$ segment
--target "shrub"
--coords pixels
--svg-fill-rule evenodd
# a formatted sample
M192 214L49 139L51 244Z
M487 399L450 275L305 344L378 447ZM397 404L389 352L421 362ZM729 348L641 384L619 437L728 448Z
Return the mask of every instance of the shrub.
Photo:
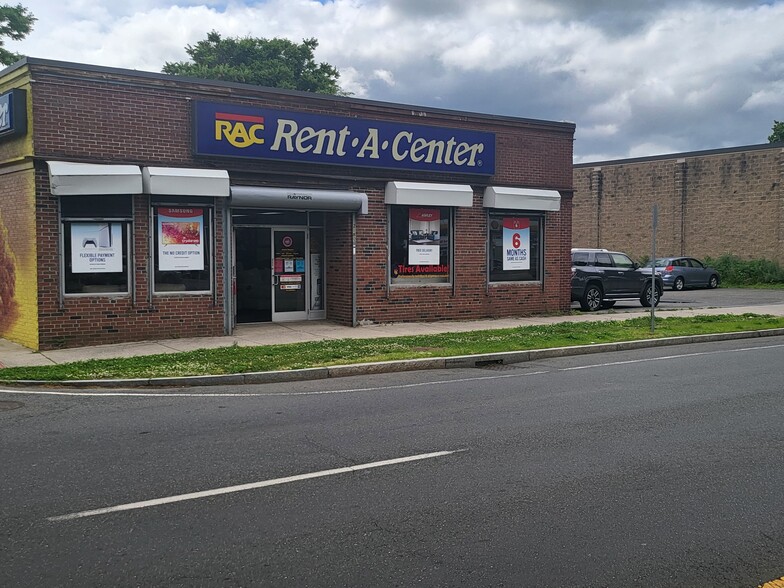
M728 286L733 285L740 286L774 284L784 284L784 270L776 262L764 259L748 260L743 260L733 255L726 254L716 258L706 257L705 263L717 269L721 278L722 285Z

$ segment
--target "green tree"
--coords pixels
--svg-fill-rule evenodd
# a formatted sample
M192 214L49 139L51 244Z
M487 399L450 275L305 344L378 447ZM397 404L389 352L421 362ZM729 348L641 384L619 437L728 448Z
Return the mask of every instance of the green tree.
M784 142L784 121L778 121L774 120L774 123L772 129L772 134L768 137L769 143Z
M192 60L187 62L165 62L163 73L252 84L269 87L336 95L348 95L338 86L339 71L328 63L315 63L314 52L319 43L315 38L306 39L300 44L278 38L269 39L246 37L242 38L222 37L217 31L211 31L205 40L186 46L186 51Z
M15 6L7 5L0 5L0 64L9 65L22 58L19 54L9 51L3 47L4 39L20 40L24 38L31 32L34 22L37 20L30 11L19 3Z

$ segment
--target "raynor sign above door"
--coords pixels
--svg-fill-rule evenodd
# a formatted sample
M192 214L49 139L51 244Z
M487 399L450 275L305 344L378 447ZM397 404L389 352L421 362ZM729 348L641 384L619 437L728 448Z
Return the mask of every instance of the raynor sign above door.
M196 155L252 158L326 164L484 175L493 175L495 171L495 134L450 128L282 111L197 101L194 105L194 151Z

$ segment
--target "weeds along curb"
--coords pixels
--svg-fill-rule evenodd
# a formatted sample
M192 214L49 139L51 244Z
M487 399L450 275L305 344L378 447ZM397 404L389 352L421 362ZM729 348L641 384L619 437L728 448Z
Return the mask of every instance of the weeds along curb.
M533 350L503 352L484 354L353 364L292 370L220 375L100 380L0 380L2 384L20 387L71 388L170 388L200 386L239 385L305 381L362 375L437 369L466 368L513 364L544 359L668 346L784 335L784 328L675 337Z

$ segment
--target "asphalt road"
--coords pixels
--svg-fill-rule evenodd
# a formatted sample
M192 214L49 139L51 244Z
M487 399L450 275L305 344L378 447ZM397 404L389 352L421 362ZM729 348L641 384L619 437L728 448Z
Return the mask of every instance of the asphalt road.
M656 310L665 312L664 317L667 310L699 308L730 308L734 307L784 303L784 289L753 289L731 288L719 288L717 289L689 289L678 292L667 289L664 291L662 299ZM619 300L611 311L598 311L602 312L612 312L639 311L641 307L639 300ZM580 306L578 302L573 302L571 308L579 310Z
M242 388L184 389L98 396L88 391L68 391L68 396L0 393L0 586L21 586L607 586L755 586L784 574L784 336L574 357L484 369L417 372ZM193 497L185 494L273 480L271 484ZM127 510L95 513L91 510L130 504ZM383 464L376 462L414 456L416 460ZM163 504L158 499L173 496L179 501Z

